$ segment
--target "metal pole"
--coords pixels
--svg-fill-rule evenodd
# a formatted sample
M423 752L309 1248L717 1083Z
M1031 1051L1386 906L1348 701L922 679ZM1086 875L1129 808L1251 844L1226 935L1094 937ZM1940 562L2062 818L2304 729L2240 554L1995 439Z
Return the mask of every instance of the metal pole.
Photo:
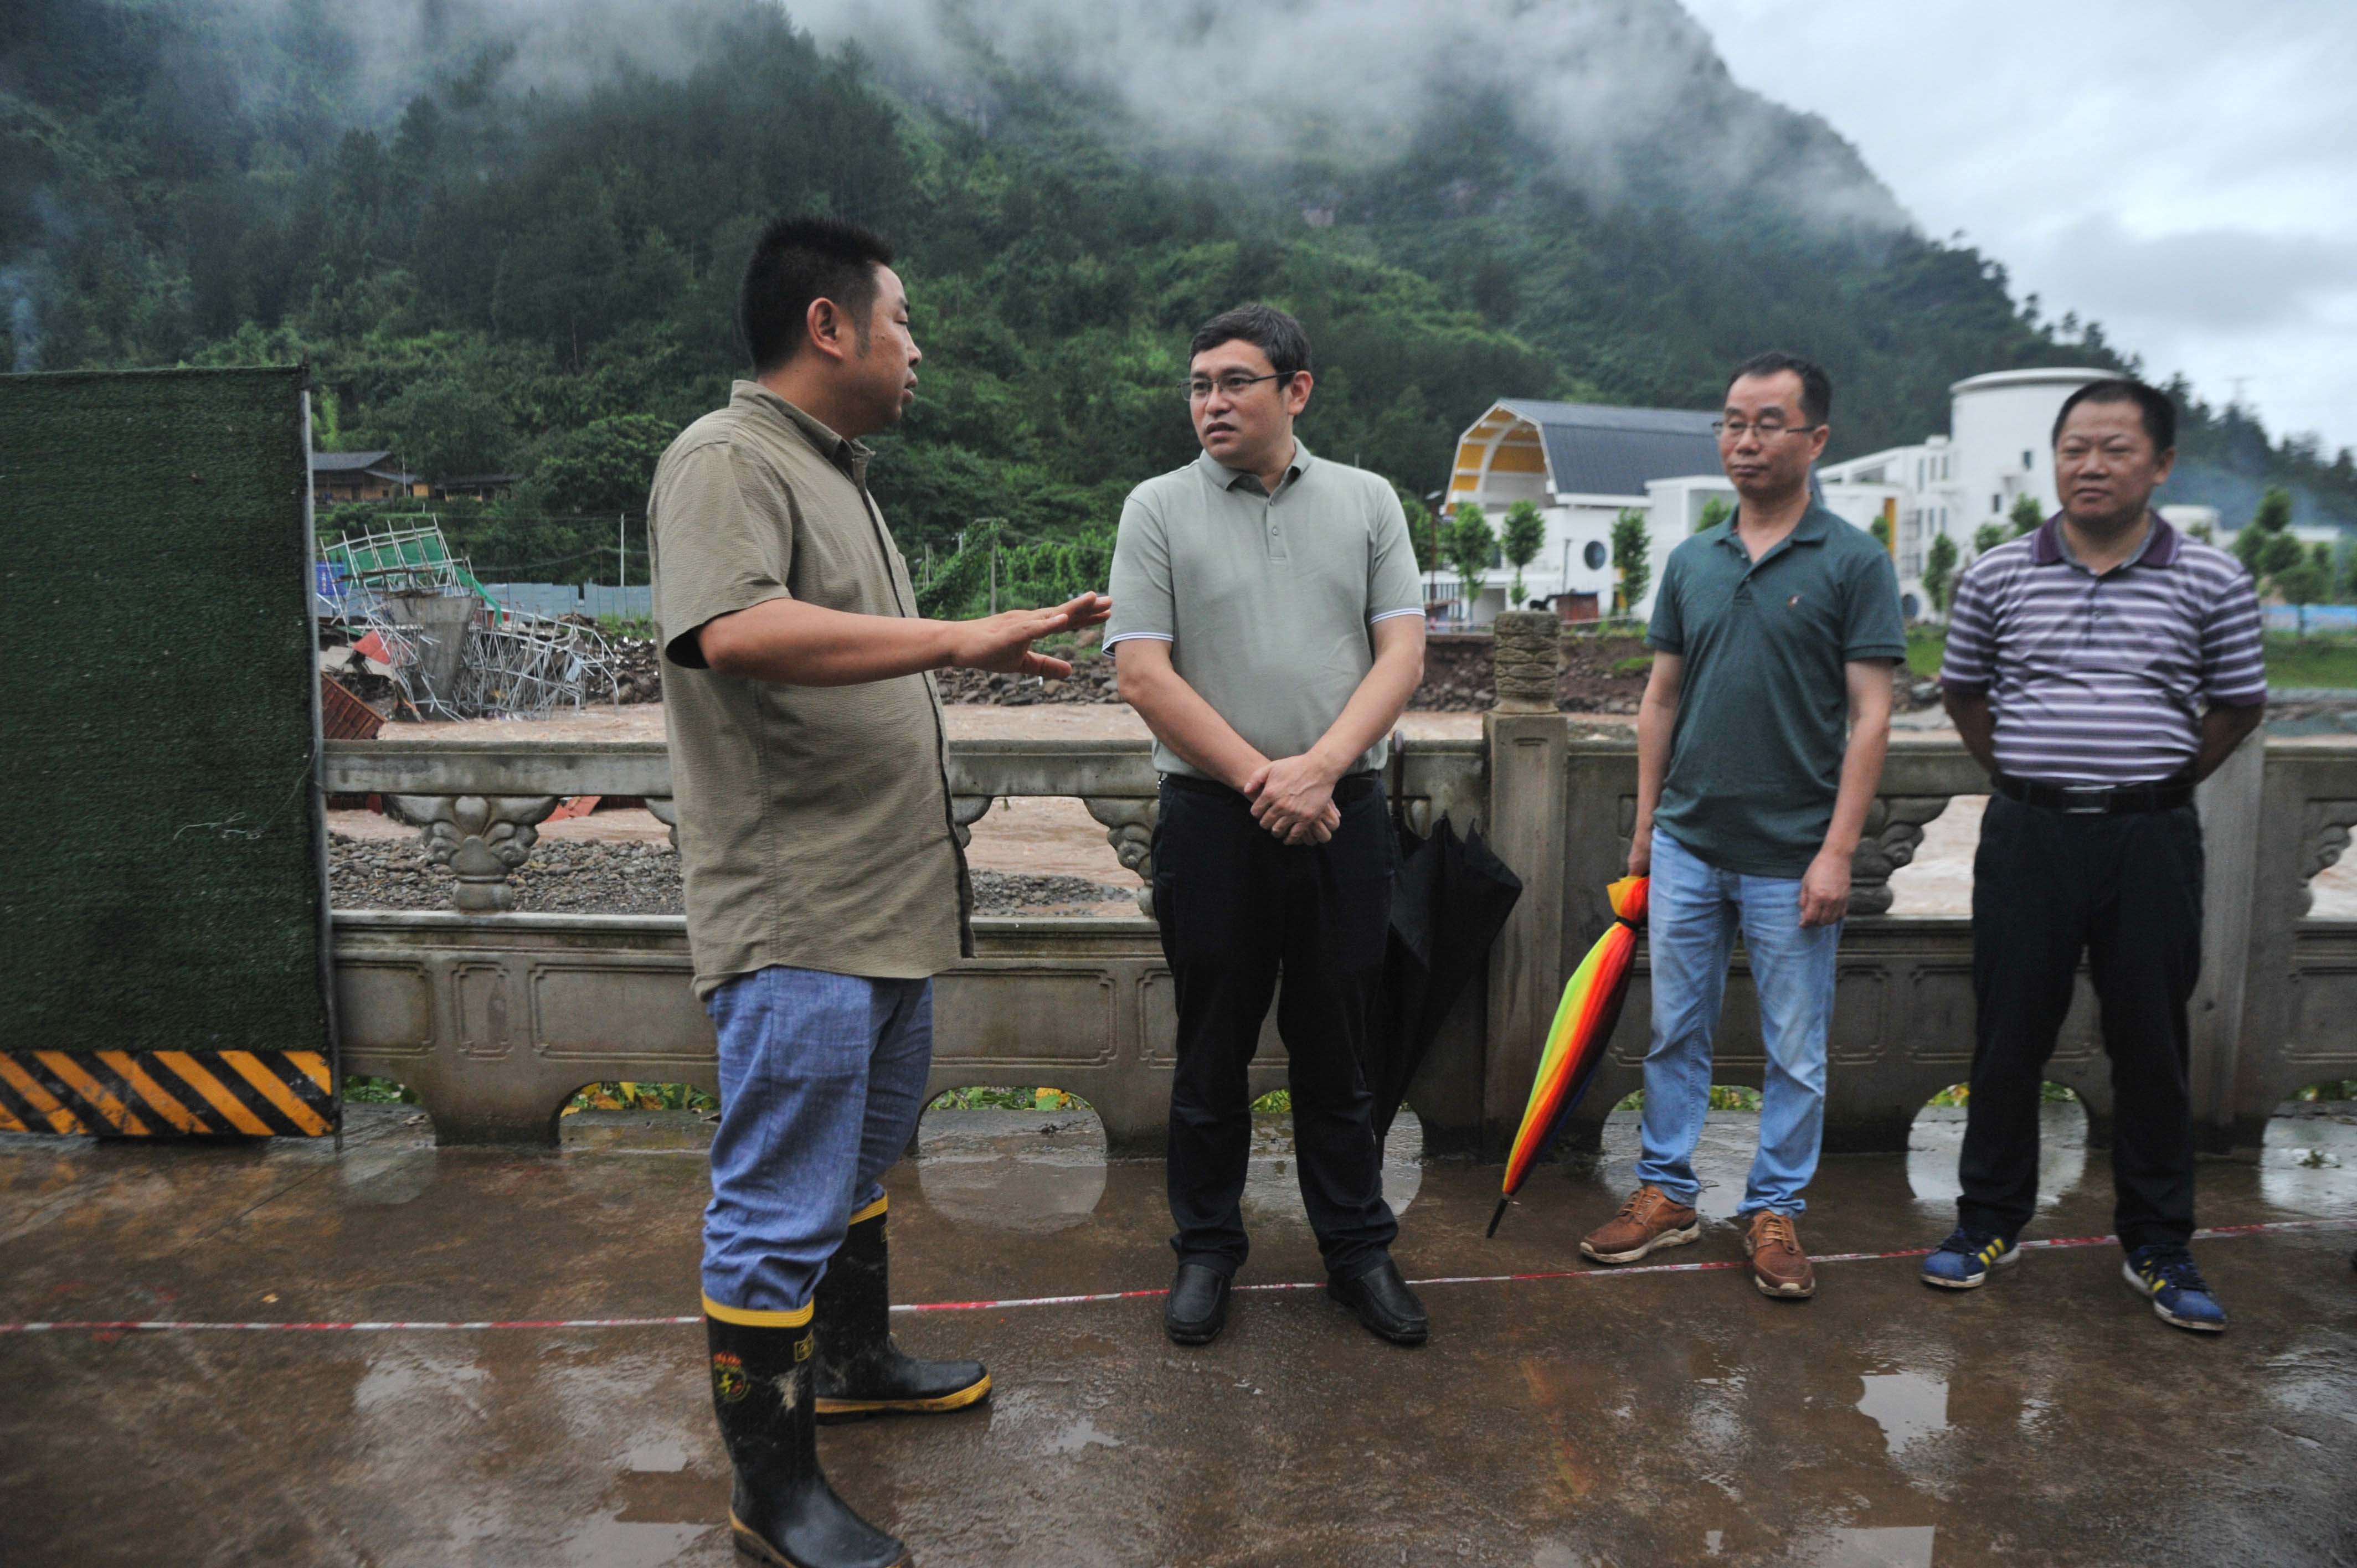
M627 589L627 547L626 513L618 512L618 584L620 588Z
M998 612L997 596L997 575L998 547L994 540L991 552L990 567L989 614L994 616Z

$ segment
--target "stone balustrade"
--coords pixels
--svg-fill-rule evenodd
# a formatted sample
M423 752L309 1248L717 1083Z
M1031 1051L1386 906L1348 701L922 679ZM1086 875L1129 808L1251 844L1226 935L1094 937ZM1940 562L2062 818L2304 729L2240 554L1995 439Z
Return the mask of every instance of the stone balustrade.
M716 1087L711 1029L690 993L683 924L678 918L516 914L510 882L557 800L575 794L637 795L675 827L664 748L656 744L404 743L329 742L324 780L330 792L380 794L457 879L451 911L337 911L339 1024L346 1069L397 1078L417 1089L445 1142L553 1141L558 1107L580 1083L618 1077ZM1588 735L1537 700L1543 662L1500 676L1501 703L1478 739L1408 742L1394 778L1405 818L1421 833L1441 817L1480 830L1527 886L1491 965L1448 1022L1410 1096L1432 1146L1495 1153L1519 1119L1540 1043L1568 972L1609 918L1602 888L1624 869L1636 792L1634 741L1624 733ZM2307 883L2342 854L2357 824L2357 741L2322 737L2248 744L2200 793L2208 854L2204 976L2191 1010L2197 1110L2206 1144L2219 1152L2255 1147L2274 1104L2298 1084L2357 1075L2357 921L2314 919ZM1176 1009L1141 886L1140 918L983 918L974 956L941 980L933 1086L1049 1083L1090 1100L1117 1146L1149 1148L1158 1140L1170 1074ZM1853 914L1840 958L1828 1092L1829 1149L1902 1148L1915 1110L1969 1069L1973 1019L1969 921L1891 915L1891 880L1953 797L1986 792L1986 779L1953 738L1898 736L1854 866ZM1147 884L1157 782L1144 742L999 741L952 743L948 768L961 832L1009 796L1064 796L1083 800L1124 866ZM1641 958L1629 1008L1567 1141L1592 1144L1605 1112L1641 1081L1649 978ZM2049 1074L2078 1091L2102 1140L2112 1094L2084 982ZM1738 955L1718 1056L1718 1080L1758 1085L1764 1064L1749 978ZM1283 1085L1283 1049L1268 1029L1252 1073L1256 1092Z

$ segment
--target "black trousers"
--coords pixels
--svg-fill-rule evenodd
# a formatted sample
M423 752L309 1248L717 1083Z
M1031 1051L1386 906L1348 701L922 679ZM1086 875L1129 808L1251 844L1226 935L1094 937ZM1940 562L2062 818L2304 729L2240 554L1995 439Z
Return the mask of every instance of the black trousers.
M2199 978L2204 850L2194 808L2118 815L2073 815L1996 796L1990 800L1975 863L1973 916L1977 1026L1960 1173L1960 1222L2013 1238L2035 1212L2040 1083L2072 995L2075 969L2083 950L2089 961L2114 1090L2115 1227L2126 1247L2188 1240L2194 1226L2194 1150L2189 1087L2189 1002Z
M1372 1098L1361 1063L1370 1008L1384 955L1397 846L1379 779L1366 774L1344 779L1334 794L1341 822L1329 843L1286 847L1255 822L1247 799L1222 786L1175 776L1165 778L1154 840L1154 900L1164 950L1173 975L1178 1017L1177 1060L1169 1112L1168 1182L1178 1257L1232 1274L1249 1251L1241 1209L1252 1131L1247 1071L1282 969L1278 1029L1286 1047L1299 1189L1330 1275L1348 1278L1381 1262L1398 1230L1382 1191L1381 1154L1372 1125Z

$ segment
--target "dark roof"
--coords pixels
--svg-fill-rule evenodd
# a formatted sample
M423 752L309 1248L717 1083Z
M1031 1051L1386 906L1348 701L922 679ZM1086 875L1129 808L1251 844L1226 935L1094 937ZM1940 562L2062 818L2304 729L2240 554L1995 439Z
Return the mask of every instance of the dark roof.
M366 471L373 468L392 456L390 449L374 451L328 453L314 451L310 456L310 468L315 473L344 473Z
M1722 472L1713 424L1717 413L1625 407L1505 399L1501 406L1540 428L1555 489L1557 493L1641 497L1650 480Z
M448 476L434 481L436 485L445 488L455 488L515 484L521 481L521 474L500 472L482 474Z

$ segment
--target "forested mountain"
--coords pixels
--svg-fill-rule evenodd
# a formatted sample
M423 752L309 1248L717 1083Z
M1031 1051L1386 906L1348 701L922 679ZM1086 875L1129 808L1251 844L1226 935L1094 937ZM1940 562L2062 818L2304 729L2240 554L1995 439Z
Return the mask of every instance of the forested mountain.
M1031 52L939 0L928 53L820 43L759 0L645 5L452 0L13 0L0 18L0 360L19 369L307 360L316 371L322 445L392 448L423 472L522 471L516 498L449 521L491 575L590 575L670 434L719 400L740 364L729 322L736 277L759 224L777 212L821 209L870 222L901 247L925 362L919 403L877 468L877 487L913 553L988 517L1015 535L1094 550L1131 483L1191 455L1179 386L1186 330L1217 307L1259 296L1290 306L1308 323L1322 364L1306 438L1425 492L1442 484L1455 433L1500 394L1709 405L1731 359L1772 345L1824 359L1841 386L1837 456L1944 428L1947 383L1966 373L2043 363L2126 363L2095 328L2064 333L2014 301L1995 262L1920 235L1832 130L1740 91L1671 0L1557 0L1534 7L1598 83L1585 119L1476 61L1452 60L1376 131L1321 105L1255 137L1183 137L1076 63ZM2195 451L2357 514L2357 473L2195 404ZM1247 16L1243 0L1183 9L1199 31ZM1238 107L1180 106L1214 123Z

